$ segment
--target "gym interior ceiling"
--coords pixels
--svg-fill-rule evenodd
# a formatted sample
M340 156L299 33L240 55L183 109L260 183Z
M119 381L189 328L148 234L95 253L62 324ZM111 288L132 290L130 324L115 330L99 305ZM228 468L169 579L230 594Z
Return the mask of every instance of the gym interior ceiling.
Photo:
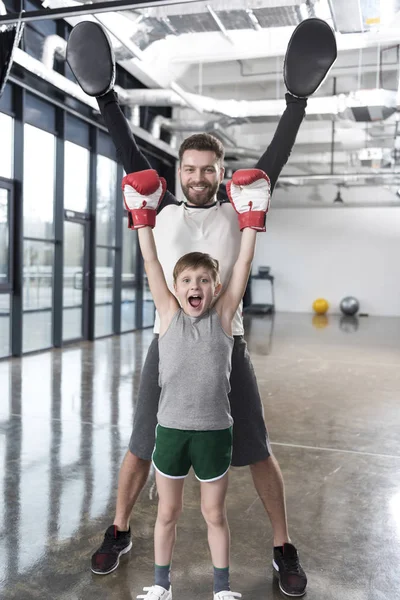
M283 59L291 34L298 23L309 17L319 17L328 22L337 34L338 57L328 77L308 103L307 118L301 127L294 150L279 182L285 190L307 185L317 200L319 186L329 184L341 187L362 186L384 187L392 192L394 205L399 203L400 173L400 127L398 123L399 95L400 0L227 0L146 2L132 2L128 10L96 13L95 2L91 3L92 14L69 16L65 19L73 25L82 20L93 19L101 22L109 32L119 64L144 83L150 90L118 90L121 102L131 106L132 124L137 126L137 106L152 105L173 105L173 119L156 118L151 128L151 135L159 139L162 128L170 131L172 146L194 131L208 130L220 137L227 148L227 166L233 169L252 165L271 139L284 106ZM55 55L65 55L65 40L50 35L43 50L44 68L36 69L44 78L52 69ZM68 0L42 0L46 7L82 7L85 3ZM68 89L82 98L81 92L67 81ZM20 50L16 60L22 64L25 60ZM87 96L84 101L95 106Z

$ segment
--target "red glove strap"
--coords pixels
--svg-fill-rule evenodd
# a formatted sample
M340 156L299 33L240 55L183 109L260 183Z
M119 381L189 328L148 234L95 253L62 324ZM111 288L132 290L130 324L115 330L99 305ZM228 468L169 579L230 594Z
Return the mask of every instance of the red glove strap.
M142 209L131 210L130 213L133 224L129 227L132 229L138 229L147 226L154 228L156 221L156 211L153 209L140 208Z
M238 216L239 226L241 231L247 227L260 231L265 232L266 230L265 224L266 222L266 212L262 211L249 211L244 213L239 213Z

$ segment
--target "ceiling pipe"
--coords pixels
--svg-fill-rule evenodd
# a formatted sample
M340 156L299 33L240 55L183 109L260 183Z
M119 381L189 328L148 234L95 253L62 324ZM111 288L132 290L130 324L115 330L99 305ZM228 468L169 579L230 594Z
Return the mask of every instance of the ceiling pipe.
M170 89L134 89L122 90L118 87L118 92L121 103L129 105L136 104L143 106L159 106L188 107L186 100L197 107L201 107L202 112L220 115L231 118L234 125L236 119L249 119L253 117L270 116L278 120L285 109L286 105L285 100L255 100L251 101L230 99L230 100L217 99L193 93L185 93L184 97L180 96ZM346 108L344 95L309 98L307 106L307 115L318 115L328 117L337 115Z
M0 17L0 25L5 24L14 24L20 22L27 22L62 19L67 17L105 12L144 9L151 7L163 6L177 4L187 4L199 1L197 0L143 0L139 1L131 0L112 0L110 1L94 3L91 2L87 4L83 3L79 7L75 6L65 6L61 8L47 9L22 12L21 16L14 13Z
M57 56L65 60L66 56L66 51L67 41L61 37L55 34L46 37L43 46L41 60L44 65L49 69L54 69L54 64L56 56Z
M392 179L395 177L400 177L400 171L391 171L378 170L368 173L359 172L348 174L313 174L302 176L293 175L281 176L279 177L279 181L283 183L286 182L295 185L303 185L308 181L339 181L345 183L355 183L360 179L367 179L380 178L384 180L387 179Z
M99 112L99 109L96 100L84 93L82 89L76 84L55 71L46 67L42 62L37 60L25 52L18 48L16 48L14 54L14 63L24 68L29 72L46 81L62 91Z

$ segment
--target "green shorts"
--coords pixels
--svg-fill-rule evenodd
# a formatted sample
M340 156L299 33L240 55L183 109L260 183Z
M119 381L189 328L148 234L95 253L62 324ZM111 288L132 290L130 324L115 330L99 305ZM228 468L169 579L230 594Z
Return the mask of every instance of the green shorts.
M192 465L196 476L199 481L211 481L219 479L228 471L231 462L232 450L232 427L223 430L205 431L182 430L163 427L157 424L156 431L156 441L152 456L152 461L156 470L166 477L177 479L186 477Z

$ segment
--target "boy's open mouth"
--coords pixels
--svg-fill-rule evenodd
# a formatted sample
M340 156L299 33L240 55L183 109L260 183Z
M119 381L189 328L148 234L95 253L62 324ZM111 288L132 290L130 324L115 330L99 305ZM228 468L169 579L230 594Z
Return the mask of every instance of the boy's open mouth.
M201 299L199 296L193 295L195 296L190 296L188 299L190 305L195 308L198 308L201 303Z

